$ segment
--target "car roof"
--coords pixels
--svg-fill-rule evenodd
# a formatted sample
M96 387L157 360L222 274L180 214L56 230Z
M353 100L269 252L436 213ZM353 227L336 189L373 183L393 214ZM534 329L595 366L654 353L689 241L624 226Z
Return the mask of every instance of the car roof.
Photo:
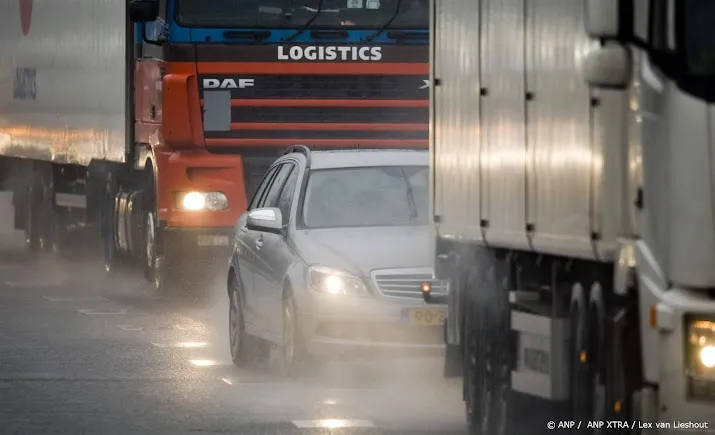
M374 149L354 149L352 150L331 150L311 151L310 162L311 170L327 169L332 168L347 168L381 166L429 166L429 152L425 150L396 150L392 149L388 150Z

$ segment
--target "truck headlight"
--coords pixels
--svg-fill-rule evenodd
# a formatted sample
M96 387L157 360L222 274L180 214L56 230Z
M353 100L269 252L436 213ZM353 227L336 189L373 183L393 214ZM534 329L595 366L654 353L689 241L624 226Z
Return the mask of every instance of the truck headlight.
M342 271L319 265L313 265L309 267L309 283L311 288L315 291L319 293L335 295L344 295L361 296L366 294L366 289L362 280L356 276Z
M700 357L700 362L704 367L709 368L715 368L715 346L709 345L704 347L700 350L699 359Z
M176 195L176 199L177 207L183 210L191 211L210 210L223 210L228 208L228 201L225 195L219 192L199 192L194 191L190 192L181 192Z
M692 396L711 399L715 397L715 321L694 319L688 323L688 340L689 350L688 354L689 366L688 374L689 380L689 389Z

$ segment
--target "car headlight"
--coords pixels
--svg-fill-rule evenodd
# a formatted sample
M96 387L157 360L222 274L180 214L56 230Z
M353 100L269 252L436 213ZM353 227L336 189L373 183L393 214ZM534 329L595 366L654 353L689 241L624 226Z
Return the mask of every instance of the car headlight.
M219 192L194 192L181 192L176 195L176 203L178 208L189 211L212 210L223 210L228 208L228 201L225 195Z
M706 397L711 398L715 397L715 321L703 320L694 320L688 323L689 361L689 386L690 394L697 397Z
M315 291L320 293L336 295L344 295L361 296L366 294L366 289L362 280L356 276L342 271L319 265L314 265L309 267L309 283L311 288Z

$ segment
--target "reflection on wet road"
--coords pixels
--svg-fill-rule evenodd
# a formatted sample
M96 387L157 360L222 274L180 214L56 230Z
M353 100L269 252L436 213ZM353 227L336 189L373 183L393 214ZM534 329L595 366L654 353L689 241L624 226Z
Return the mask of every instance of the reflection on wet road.
M463 433L463 410L459 383L441 379L441 362L435 358L409 358L384 361L323 361L301 379L283 379L269 370L258 368L239 370L230 363L227 332L227 299L222 289L216 289L217 297L205 307L192 307L185 302L161 300L152 295L148 286L137 277L106 278L98 264L51 260L31 260L0 252L0 433L120 433L355 434L436 434ZM0 248L7 252L11 237L1 237Z

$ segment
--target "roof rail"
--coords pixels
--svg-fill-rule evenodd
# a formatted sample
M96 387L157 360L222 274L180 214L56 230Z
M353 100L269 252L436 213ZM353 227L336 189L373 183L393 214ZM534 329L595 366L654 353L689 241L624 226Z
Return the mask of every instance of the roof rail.
M283 155L285 155L297 152L304 154L306 158L306 162L308 167L310 167L311 159L311 153L310 149L306 146L302 145L294 145L290 146L284 151Z

